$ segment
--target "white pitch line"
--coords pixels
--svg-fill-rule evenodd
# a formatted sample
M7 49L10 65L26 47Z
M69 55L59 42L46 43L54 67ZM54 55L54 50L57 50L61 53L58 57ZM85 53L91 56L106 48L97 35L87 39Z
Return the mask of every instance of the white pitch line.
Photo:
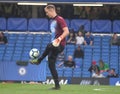
M92 90L99 91L104 91L106 89L104 88L96 88Z
M101 91L100 87L99 89L95 88L97 89L92 89L96 91Z

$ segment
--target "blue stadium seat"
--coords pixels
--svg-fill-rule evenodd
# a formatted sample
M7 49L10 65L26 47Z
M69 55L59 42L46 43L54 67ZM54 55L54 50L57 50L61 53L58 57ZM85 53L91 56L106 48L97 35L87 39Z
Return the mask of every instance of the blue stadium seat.
M19 50L14 50L14 54L18 55L17 54L19 55L22 54L22 50L21 49Z
M59 77L63 77L64 69L62 68L57 68L58 75Z
M102 42L109 42L111 38L111 36L105 35L107 36L102 36Z
M32 45L33 41L33 39L27 39L24 41L24 45Z
M82 77L91 77L91 76L90 72L86 71L83 71L82 73Z
M51 43L47 40L43 40L42 43L44 45L48 45L46 44Z
M18 36L17 40L19 40L24 41L26 37L24 36Z
M0 44L0 51L4 51L5 50L7 46L3 44Z
M119 51L118 46L111 46L110 48L110 52L111 54L116 53L118 54Z
M0 61L3 61L3 54L0 54Z
M118 57L119 57L117 53L112 53L114 54L110 54L110 59L116 61L117 60L118 62Z
M91 62L93 61L87 61L89 62L84 62L83 64L83 68L81 68L85 71L89 71L88 70L91 65Z
M74 54L75 49L74 48L72 49L69 48L65 50L67 51L65 52L69 53L70 52Z
M14 34L8 34L9 37L16 37L21 34L12 33Z
M41 43L41 48L44 48L45 49L47 45L46 43Z
M17 36L10 36L6 38L9 40L13 40L14 42L17 38Z
M101 36L99 35L95 35L94 37L94 41L101 41Z
M2 53L0 55L3 55L5 53L5 49L0 49L0 53Z
M76 68L82 68L83 60L82 58L76 58L74 59L76 66Z
M1 49L1 46L0 48L0 61L2 61L4 56L5 50L6 49Z
M40 45L42 43L41 38L34 38L33 43L34 44L39 44Z
M93 53L101 53L101 46L94 46L93 49Z
M74 69L70 68L64 68L64 72L63 76L66 77L72 77L72 70Z
M94 41L93 45L96 46L101 46L101 42L102 42L101 36L94 36Z
M15 47L22 48L23 48L24 44L23 42L25 41L23 41L19 43L18 41L15 46Z
M92 53L92 49L90 48L85 48L84 51L86 53Z
M73 77L81 77L81 68L74 68L73 71Z
M108 43L104 43L100 46L102 46L101 50L103 51L101 52L110 52L110 47Z
M26 53L30 53L28 52L33 48L31 46L27 45L23 47L23 51Z
M84 63L86 61L91 61L92 59L92 53L85 53L84 59Z
M96 61L97 62L100 60L101 56L100 54L93 54L92 60Z
M13 58L12 56L12 61L17 61L21 60L21 54L17 53L14 53Z
M49 30L48 27L48 20L44 18L38 18L40 19L36 18L31 18L30 20L29 18L28 26L28 30L31 31L48 31Z
M34 43L32 47L32 48L36 48L40 50L41 46L39 42L38 44L36 43L37 44Z
M51 35L49 34L43 34L42 36L43 40L45 38L51 38Z
M66 49L75 49L75 45L69 44L67 44L66 47Z
M7 30L10 31L27 31L27 19L23 18L8 18L7 23Z
M37 40L39 40L43 38L42 35L38 34L40 35L34 35L34 39Z
M109 63L109 59L110 59L109 53L105 53L104 55L102 52L101 58L104 62Z
M92 23L92 32L99 33L110 33L112 30L112 24L110 20L93 20Z

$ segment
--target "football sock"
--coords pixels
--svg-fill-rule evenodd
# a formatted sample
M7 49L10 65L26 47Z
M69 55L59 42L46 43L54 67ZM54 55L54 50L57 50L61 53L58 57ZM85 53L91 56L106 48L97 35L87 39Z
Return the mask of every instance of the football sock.
M58 79L56 79L54 80L55 84L55 88L60 88L60 87Z

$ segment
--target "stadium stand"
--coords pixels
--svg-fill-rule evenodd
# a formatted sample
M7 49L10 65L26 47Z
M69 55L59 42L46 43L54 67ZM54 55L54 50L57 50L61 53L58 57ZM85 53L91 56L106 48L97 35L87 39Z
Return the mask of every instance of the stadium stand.
M64 72L63 76L66 77L72 77L72 73L73 69L71 68L64 68L63 72L64 70Z
M68 72L66 68L66 70L62 68L60 68L56 69L60 72L57 73L62 77L62 76L79 77L89 77L91 76L89 72L88 73L88 68L91 64L92 60L95 60L97 63L101 57L105 62L109 64L110 68L115 68L116 70L116 72L118 72L120 71L119 69L120 65L119 61L120 61L119 55L120 51L120 47L118 46L112 46L105 43L106 44L102 44L103 41L108 43L108 39L107 41L103 39L107 36L96 36L93 38L97 38L95 37L99 38L94 40L101 41L101 45L87 46L82 46L83 51L84 49L85 55L85 56L83 60L80 60L82 63L79 65L83 67L72 69L71 71L73 72ZM12 34L8 33L7 35L9 40L9 43L6 45L1 45L0 48L0 52L1 52L0 56L0 60L4 62L7 61L27 60L29 60L29 53L30 49L34 47L34 48L38 48L40 51L42 53L45 47L50 40L51 35L49 34L16 34ZM75 45L67 45L66 48L65 54L67 58L67 55L73 55L73 51L75 50ZM50 72L47 69L47 76L51 76ZM75 60L78 64L78 59L76 60ZM39 41L39 39L42 39L42 41ZM77 72L75 71L80 70ZM108 35L107 37L109 37Z
M8 40L8 44L6 45L0 45L0 61L6 62L7 61L27 60L29 60L29 50L30 52L31 48L35 48L39 49L41 53L43 52L47 44L48 43L49 43L51 38L51 34L48 32L37 32L40 31L49 31L48 26L49 21L46 19L31 19L28 21L24 18L18 18L20 19L14 18L9 18L6 24L6 19L2 18L0 18L0 22L1 26L0 25L0 30L8 30L8 32L5 32L6 37L7 35ZM88 30L89 31L91 27L93 33L108 33L108 35L94 35L94 45L92 46L82 46L83 51L84 49L85 55L85 56L83 60L79 60L83 62L82 63L80 68L70 69L57 68L59 76L62 77L69 77L67 76L74 77L91 77L90 72L89 74L88 69L91 64L92 60L95 60L97 63L101 57L110 67L111 68L115 68L117 72L119 72L120 75L120 47L118 46L114 46L110 45L110 41L111 35L110 37L109 33L119 32L120 31L118 26L120 23L120 21L113 21L113 26L110 20L94 20L91 22L88 20L84 20L78 19L80 20L75 19L71 20L66 19L69 26L71 28L75 29L75 31L77 31L80 25L85 25L86 30ZM73 55L73 53L76 47L75 45L69 45L71 44L67 45L64 52L65 52L66 57L69 55ZM51 76L50 72L47 68L47 76ZM44 24L43 25L43 20L46 23ZM12 30L14 33L9 32ZM31 31L29 32L25 32L29 30ZM22 31L23 32L18 32L18 31ZM6 27L7 25L7 29ZM113 27L113 31L112 29Z

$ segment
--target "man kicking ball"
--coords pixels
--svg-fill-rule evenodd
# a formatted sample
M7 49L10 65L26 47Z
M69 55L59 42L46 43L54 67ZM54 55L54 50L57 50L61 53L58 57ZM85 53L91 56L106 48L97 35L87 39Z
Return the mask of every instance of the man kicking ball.
M66 44L66 39L64 39L68 36L69 32L67 25L65 21L61 16L57 15L56 10L54 5L47 5L44 9L47 16L52 19L50 26L50 29L52 34L52 38L51 43L48 44L45 50L41 56L37 59L36 59L29 61L33 64L40 64L43 59L48 55L48 60L49 64L48 65L50 70L55 83L55 87L54 87L51 89L58 90L60 89L60 87L58 79L58 75L55 65L56 59L58 54L62 52L63 51Z

